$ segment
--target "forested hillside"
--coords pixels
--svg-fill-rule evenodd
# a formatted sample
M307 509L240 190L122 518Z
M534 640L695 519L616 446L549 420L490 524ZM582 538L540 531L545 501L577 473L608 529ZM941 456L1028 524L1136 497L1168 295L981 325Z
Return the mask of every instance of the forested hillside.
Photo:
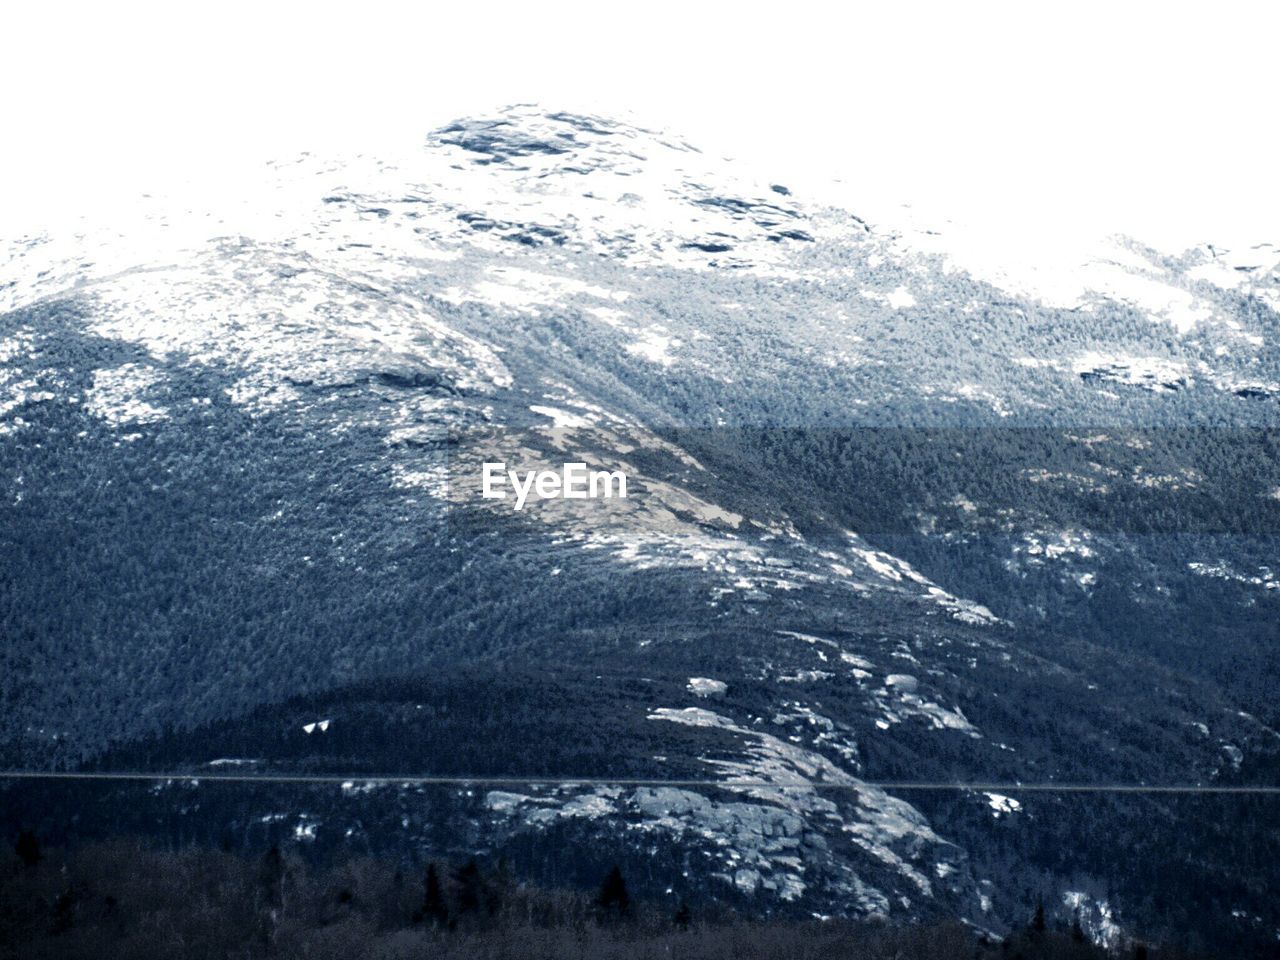
M437 130L409 155L272 166L266 206L192 212L142 205L140 223L5 241L0 293L0 753L10 769L138 772L158 780L5 783L5 823L72 846L120 831L222 844L252 859L274 845L320 857L507 854L540 883L582 886L605 860L621 862L645 897L663 893L658 868L742 915L963 922L995 934L1019 930L1038 902L1075 912L1089 941L1111 949L1135 932L1198 949L1265 955L1276 942L1279 824L1274 794L1114 793L1115 788L1259 789L1277 783L1280 466L1275 427L1280 393L1280 279L1272 247L1164 252L1117 239L1074 303L1047 302L960 269L928 240L749 177L675 137L603 119L522 107ZM475 494L482 462L554 468L571 461L628 473L630 495L603 504L546 500L521 511ZM215 774L333 775L337 783L224 783Z

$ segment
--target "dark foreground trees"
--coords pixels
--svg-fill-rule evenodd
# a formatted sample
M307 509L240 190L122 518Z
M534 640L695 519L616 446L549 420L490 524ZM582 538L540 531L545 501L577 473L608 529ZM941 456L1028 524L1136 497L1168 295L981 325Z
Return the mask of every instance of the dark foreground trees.
M989 941L957 922L910 927L881 922L794 920L745 920L723 911L710 919L682 904L652 904L630 898L621 869L610 869L596 895L534 888L514 882L502 867L471 860L451 870L433 862L420 874L421 883L408 882L403 865L359 857L320 868L279 847L255 858L217 850L158 851L133 843L90 844L70 854L48 849L34 864L11 848L0 856L0 959L71 960L116 956L132 958L276 958L406 960L430 957L442 960L660 960L778 960L1131 960L1133 947L1112 955L1072 937L1065 920L1017 932L1003 942ZM1149 960L1166 960L1174 955L1152 950Z
M602 916L608 919L620 919L628 914L630 907L630 899L625 880L619 867L615 865L610 869L603 882L597 900L597 905L601 912Z
M427 868L424 883L424 900L420 918L435 928L442 928L447 925L449 918L449 912L444 897L443 889L439 879L439 873L435 864L431 863Z

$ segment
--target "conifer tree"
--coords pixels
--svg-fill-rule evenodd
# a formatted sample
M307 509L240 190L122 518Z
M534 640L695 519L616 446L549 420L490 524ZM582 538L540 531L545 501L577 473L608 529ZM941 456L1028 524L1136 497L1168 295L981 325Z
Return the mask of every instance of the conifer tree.
M601 887L597 902L599 907L606 915L621 916L628 911L630 902L626 884L619 866L614 865L605 877Z
M262 897L267 906L274 911L282 908L284 904L284 888L286 869L283 856L278 846L273 845L264 856L260 864L259 875Z
M461 915L477 912L482 901L483 887L483 880L479 866L475 860L471 859L454 873L454 879L457 886L457 912Z
M42 859L42 855L37 837L31 830L23 829L18 835L14 848L16 854L25 867L34 868Z
M278 846L273 845L264 856L259 866L259 905L263 910L261 917L261 934L265 943L270 944L274 942L277 930L284 913L285 901L285 887L287 872L283 856Z
M444 898L437 870L435 864L431 863L427 868L424 883L424 899L422 911L422 917L429 923L437 927L443 926L447 923L448 911Z
M688 929L691 923L692 917L691 911L687 903L682 901L674 916L674 922L677 928L683 931Z

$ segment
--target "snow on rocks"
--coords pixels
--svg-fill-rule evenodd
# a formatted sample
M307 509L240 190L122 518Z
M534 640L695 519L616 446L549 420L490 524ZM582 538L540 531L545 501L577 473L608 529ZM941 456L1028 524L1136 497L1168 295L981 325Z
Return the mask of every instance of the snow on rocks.
M702 708L658 708L649 718L715 730L734 735L744 756L740 759L705 758L703 762L718 771L723 788L803 814L809 830L825 836L832 827L916 891L928 894L931 888L923 868L931 857L950 861L953 849L933 833L924 817L911 805L853 777L826 757L758 730L742 727L731 719ZM820 794L812 788L818 782L849 788Z
M1015 799L1001 794L988 792L984 794L994 818L998 819L1002 816L1020 812L1022 808L1021 803Z
M723 698L729 686L723 681L702 677L690 677L687 686L688 691L696 696L703 698Z

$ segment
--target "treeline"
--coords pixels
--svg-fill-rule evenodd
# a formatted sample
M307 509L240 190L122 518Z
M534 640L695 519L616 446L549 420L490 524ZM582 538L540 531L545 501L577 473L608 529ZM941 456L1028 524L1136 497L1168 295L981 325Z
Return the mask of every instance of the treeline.
M880 921L796 920L745 920L726 911L700 916L683 903L660 904L633 899L619 868L608 870L593 893L538 888L518 881L503 864L432 862L419 871L388 860L352 859L317 868L274 846L259 858L200 848L167 853L127 841L90 845L71 852L42 850L32 834L22 834L0 861L0 956L17 960L119 957L252 958L482 958L580 960L647 958L882 960L954 960L961 957L1033 960L1099 960L1185 956L1133 943L1109 952L1089 942L1079 924L1038 910L1023 928L1001 940L957 923L903 927Z

